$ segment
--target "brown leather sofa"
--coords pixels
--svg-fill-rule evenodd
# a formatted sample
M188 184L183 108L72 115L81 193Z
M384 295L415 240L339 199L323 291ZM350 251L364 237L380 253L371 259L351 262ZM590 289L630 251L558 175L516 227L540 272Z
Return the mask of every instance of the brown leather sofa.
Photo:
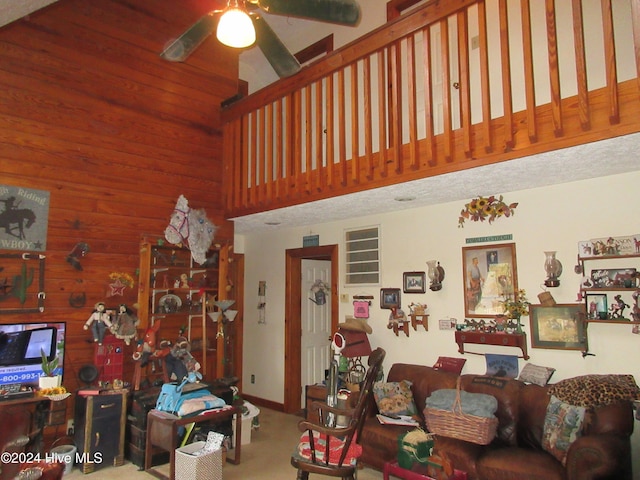
M498 402L497 416L499 420L497 434L492 443L486 446L438 436L435 441L434 453L446 456L455 468L467 472L469 480L576 480L599 479L624 480L632 478L630 437L634 424L632 402L626 401L588 409L582 427L582 434L571 446L567 454L565 466L542 448L542 438L547 406L550 399L549 386L543 387L514 380L466 374L461 377L461 388L468 392L494 395ZM375 416L377 409L373 404L371 416L366 420L360 439L363 448L362 463L382 470L386 461L396 461L399 435L412 427L381 425ZM427 398L433 391L444 388L455 389L458 374L435 370L431 367L406 364L393 364L386 381L392 382L411 380L414 399L421 416Z

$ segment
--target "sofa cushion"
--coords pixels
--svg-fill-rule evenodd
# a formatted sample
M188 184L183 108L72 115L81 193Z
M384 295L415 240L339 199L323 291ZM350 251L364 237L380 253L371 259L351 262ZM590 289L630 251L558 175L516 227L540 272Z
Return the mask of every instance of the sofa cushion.
M387 380L388 382L406 380L412 382L412 390L415 404L418 409L418 413L422 416L422 411L425 405L426 399L433 391L444 388L455 388L458 375L454 373L445 371L439 371L427 366L408 364L396 363L390 369Z
M555 368L549 367L539 366L529 363L527 363L523 369L517 379L526 383L531 383L542 386L545 386L555 371Z
M547 408L547 413L544 424L542 444L543 448L554 456L564 465L566 461L566 455L572 443L577 439L580 434L583 421L585 414L585 408L571 405L564 402L552 395Z
M376 382L373 386L373 391L374 397L378 410L381 414L394 416L403 415L413 416L417 413L417 409L415 405L411 388L411 381L403 380L399 382Z
M575 377L563 380L551 386L548 392L564 402L577 406L592 407L611 404L621 401L629 401L640 399L640 389L636 383L633 375L628 374L612 375L601 375L593 374Z
M506 445L513 446L517 446L517 427L519 415L519 392L524 387L523 383L516 380L504 378L491 377L480 375L462 375L462 390L472 393L483 393L495 397L498 403L498 409L496 412L499 422L495 442Z
M433 365L433 369L456 373L456 374L460 374L466 362L467 359L442 356L439 356L435 364Z
M503 447L505 448L487 450L483 455L478 458L476 465L477 478L496 480L512 480L516 479L539 480L562 480L566 478L565 471L560 462L546 452L539 450L514 447Z

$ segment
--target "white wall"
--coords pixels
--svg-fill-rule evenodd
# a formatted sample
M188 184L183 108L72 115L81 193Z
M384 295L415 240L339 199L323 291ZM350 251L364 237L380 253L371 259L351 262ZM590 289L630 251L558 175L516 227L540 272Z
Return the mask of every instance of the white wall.
M458 202L308 227L287 229L238 237L236 249L245 253L245 288L244 375L243 392L276 402L283 402L284 368L285 249L302 247L302 237L310 233L319 234L321 244L338 244L340 248L340 279L344 278L344 229L378 224L381 228L382 284L370 287L338 287L341 294L349 294L349 303L340 303L340 318L353 313L352 295L371 293L376 298L368 320L373 329L370 339L372 346L381 346L387 351L386 370L396 361L432 365L439 355L459 356L452 331L438 331L438 319L450 317L464 319L462 259L461 249L468 237L511 234L516 245L519 287L526 289L530 300L535 302L545 276L543 250L555 250L564 267L560 287L551 290L558 303L575 303L581 278L572 270L576 262L578 241L607 236L622 236L640 233L639 217L640 213L640 171L634 173L503 194L508 203L519 202L513 217L500 219L492 224L467 222L465 228L458 228L458 216L465 202ZM532 349L529 342L530 363L556 367L553 381L589 373L632 373L640 381L640 335L631 334L631 326L610 324L602 325L589 324L589 350L596 355L583 358L578 351ZM442 291L422 294L402 294L402 306L417 302L428 303L429 331L411 331L409 338L402 334L397 338L386 326L389 312L379 308L379 287L402 287L402 274L406 271L426 271L426 260L437 259L447 272ZM260 279L267 281L266 324L258 325L257 290ZM464 373L485 373L484 356L468 355ZM474 351L514 354L520 351L512 348L473 346ZM631 258L629 264L640 269L640 261ZM251 374L256 375L256 384L249 384ZM469 200L474 196L473 186L469 186ZM528 318L524 317L525 331L529 331ZM521 359L520 368L526 363Z
M463 279L461 250L467 237L512 234L516 247L519 286L527 291L529 299L535 303L546 275L543 268L545 250L555 250L564 267L560 287L550 290L558 303L576 303L581 277L574 273L578 241L601 237L640 234L640 171L631 173L529 190L504 193L506 202L519 202L513 217L500 219L492 224L467 222L465 228L457 228L459 214L465 202L455 202L309 227L285 229L255 235L237 236L235 250L245 254L245 297L243 393L279 403L284 401L284 369L285 249L302 247L302 237L311 233L320 235L320 245L338 244L340 249L340 278L344 280L344 229L380 225L381 229L382 282L380 286L355 288L339 285L339 294L349 294L349 303L340 303L340 318L353 313L352 296L371 293L376 299L370 313L369 323L373 328L370 340L373 347L381 346L386 350L385 373L395 361L432 365L440 355L459 357L453 331L438 331L438 319L450 317L464 319ZM588 373L631 373L640 382L640 335L631 334L631 326L612 324L588 324L589 350L596 355L582 358L581 352L531 348L528 318L524 317L531 363L557 368L551 382ZM388 311L379 309L379 287L402 288L402 274L406 271L426 271L426 260L437 259L447 272L442 291L423 294L402 294L402 307L414 302L428 303L429 331L411 329L408 339L402 332L397 338L387 327ZM266 324L258 324L257 289L259 280L267 280ZM466 354L467 362L462 373L485 373L484 356ZM640 479L640 429L636 428L632 440L634 471ZM520 350L506 347L472 345L472 351L515 354ZM640 259L630 259L627 264L640 269ZM476 195L469 185L469 200ZM250 383L251 374L256 376L255 384ZM520 369L527 363L520 358Z

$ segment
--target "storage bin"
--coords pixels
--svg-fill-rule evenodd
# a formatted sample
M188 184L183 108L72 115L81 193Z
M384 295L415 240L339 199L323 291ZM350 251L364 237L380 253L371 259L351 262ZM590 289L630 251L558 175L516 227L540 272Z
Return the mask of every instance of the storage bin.
M195 442L175 450L175 480L222 480L222 448L204 455L194 456L193 453L203 448L206 442Z

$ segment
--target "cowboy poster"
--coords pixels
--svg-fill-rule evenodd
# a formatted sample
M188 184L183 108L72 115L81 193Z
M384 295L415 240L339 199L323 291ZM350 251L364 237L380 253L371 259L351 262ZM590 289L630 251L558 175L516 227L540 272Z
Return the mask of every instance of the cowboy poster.
M0 184L0 250L41 251L46 250L49 205L50 201L50 192Z

